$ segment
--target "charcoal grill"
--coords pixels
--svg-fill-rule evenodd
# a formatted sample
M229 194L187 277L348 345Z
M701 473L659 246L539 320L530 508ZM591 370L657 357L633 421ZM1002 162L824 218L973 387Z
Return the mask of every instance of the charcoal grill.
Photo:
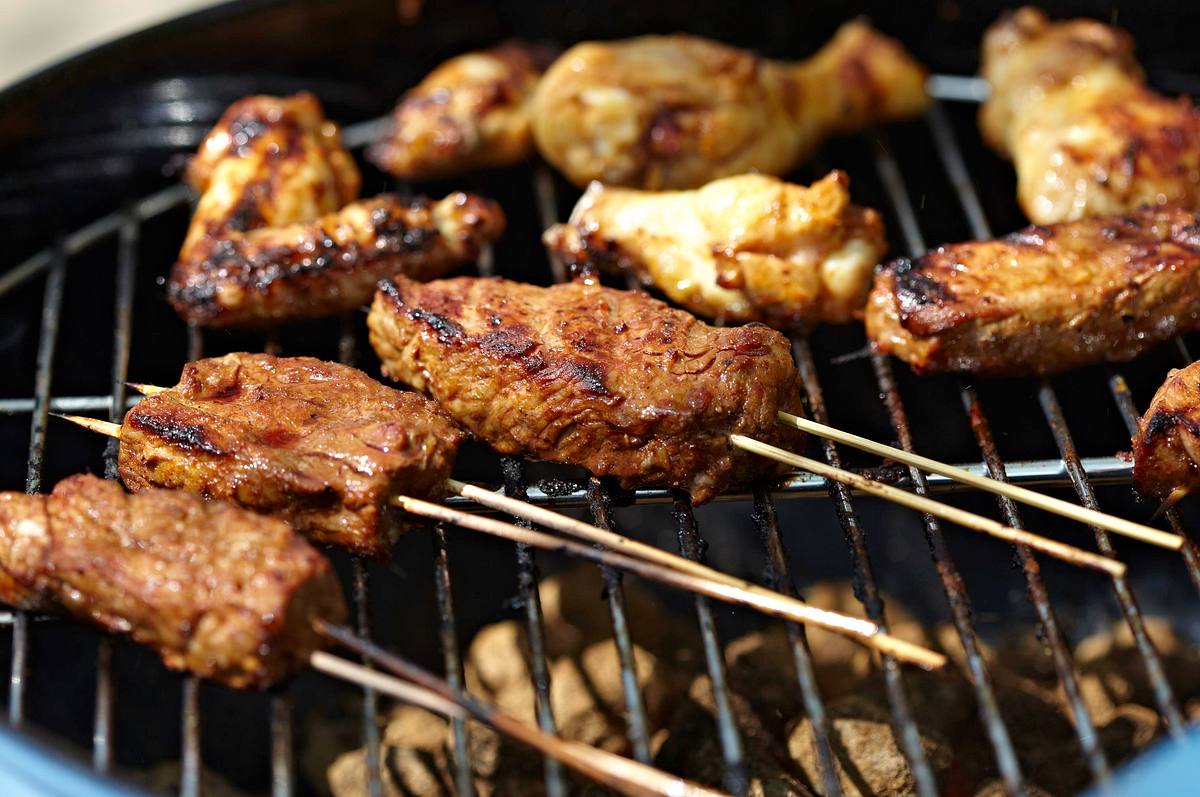
M668 3L634 12L617 3L581 2L566 10L530 3L503 10L481 2L433 3L415 22L398 19L395 2L233 3L145 32L44 73L0 96L0 219L8 232L7 269L0 277L0 362L13 377L0 400L0 434L9 452L28 442L28 458L0 457L1 487L38 491L54 477L91 467L115 479L115 449L49 420L51 412L124 414L127 377L171 384L185 358L255 348L338 358L376 371L358 316L258 334L188 330L166 308L154 279L165 273L182 237L191 197L162 167L193 147L229 101L251 91L315 90L356 152L379 131L378 116L403 88L446 55L513 35L562 41L663 30L690 30L786 57L811 52L846 15L836 4L815 4L802 20L789 4L764 4L762 18L722 6ZM896 592L922 578L957 632L999 775L1008 794L1021 794L1026 783L979 644L985 606L1011 624L1036 624L1072 713L1080 756L1096 782L1107 782L1112 770L1082 697L1063 617L1104 614L1107 593L1130 629L1167 736L1182 738L1186 720L1147 632L1134 589L1183 623L1195 621L1200 559L1190 537L1181 557L1121 544L1131 575L1105 585L1093 574L1064 570L1016 546L1008 569L997 545L919 518L928 554L909 552L909 562L932 561L935 577L899 566L879 542L918 520L860 499L845 488L808 475L721 499L731 506L696 513L685 495L665 489L624 493L596 480L479 451L465 453L456 476L499 484L509 495L586 513L600 526L642 529L654 503L669 505L679 548L689 558L703 557L707 539L728 551L731 517L752 522L763 582L788 592L842 554L822 504L830 501L847 549L855 591L868 618L886 627L880 581ZM1126 367L1089 369L1057 380L980 381L913 377L905 367L865 352L861 329L846 327L792 340L810 416L1011 481L1073 491L1080 503L1139 518L1150 514L1129 493L1130 462L1114 453L1127 446L1138 412L1169 367L1192 361L1183 338ZM180 758L179 793L199 794L202 762L270 757L240 779L277 795L309 791L296 772L292 703L309 700L325 682L305 680L267 696L237 695L169 674L132 646L20 611L2 615L9 659L8 718L12 726L43 725L90 749L97 775L143 760ZM940 70L930 83L937 102L921 120L832 144L795 178L807 183L829 165L850 171L856 200L884 211L895 255L924 252L929 244L1018 227L1011 168L982 150L972 118L986 88L969 74L981 30L999 10L941 5L935 31L882 5L864 10ZM479 555L493 565L500 547L445 527L401 540L397 572L339 558L355 604L357 629L443 667L451 683L462 684L459 638L496 611L476 582ZM541 229L564 217L578 193L544 166L534 165L423 187L432 196L451 186L494 196L510 213L511 230L477 269L540 282L564 278L562 264L547 260L536 240ZM748 771L726 681L720 639L729 614L696 597L693 609L713 690L726 790L744 794ZM502 578L516 577L516 610L527 624L540 726L554 731L534 554L518 545ZM619 574L604 570L605 593L621 663L631 755L649 762L651 732L633 670L630 627ZM791 626L797 689L813 726L824 795L841 794L833 768L829 720L802 628ZM884 656L882 673L897 739L923 797L937 794L899 665ZM1186 51L1188 18L1164 33L1145 12L1122 22L1174 72L1157 72L1165 89L1184 90L1200 66ZM369 690L362 695L362 742L367 745L371 794L380 794L378 700ZM1025 520L1010 500L951 495L1018 527ZM466 730L453 725L458 794L472 794ZM941 478L896 468L890 474L919 493L957 489ZM809 442L833 465L877 464L829 443ZM1033 528L1084 541L1086 532L1033 513ZM570 788L559 766L546 760L545 793L565 795ZM990 582L1015 576L1025 601L1016 609ZM1117 555L1107 532L1093 528L1091 545L1107 556ZM368 168L364 193L396 186ZM97 776L88 793L116 794L113 782ZM1187 534L1185 517L1175 510L1165 516L1173 530ZM202 747L202 726L229 738ZM718 566L746 567L736 555Z

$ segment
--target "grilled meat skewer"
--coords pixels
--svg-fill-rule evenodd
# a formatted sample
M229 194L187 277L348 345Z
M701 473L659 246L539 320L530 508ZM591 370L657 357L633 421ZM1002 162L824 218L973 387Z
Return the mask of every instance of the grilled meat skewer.
M921 373L951 371L1007 376L1055 373L1094 363L1126 361L1173 336L1200 328L1200 218L1193 212L1172 208L1143 208L1130 214L1029 227L1000 239L945 245L913 261L903 257L878 271L865 314L867 333L878 350L896 355Z
M537 86L533 101L533 134L541 154L578 186L597 180L609 184L653 189L694 188L719 177L754 172L785 175L832 134L853 132L881 122L917 115L926 106L925 71L900 45L859 20L845 24L825 47L806 61L792 63L763 59L751 53L691 35L648 36L613 42L587 42L571 48L550 67Z
M1018 179L1018 199L1025 213L1034 223L1049 224L1092 216L1126 212L1145 204L1179 204L1190 209L1200 209L1200 113L1188 97L1169 99L1149 89L1133 54L1133 43L1127 33L1088 18L1052 23L1041 10L1027 7L1005 16L988 30L983 41L982 73L991 86L991 95L981 108L980 128L988 144L1014 161Z
M542 237L548 248L577 270L632 271L647 285L658 286L669 298L699 315L737 322L761 321L782 329L804 328L819 322L846 323L862 313L874 268L886 250L882 222L876 211L851 205L846 174L834 171L808 188L768 176L748 175L719 179L693 191L649 192L592 184L577 204L569 223L554 226Z
M483 246L500 236L505 216L495 203L468 194L453 194L438 202L385 195L355 202L360 179L353 161L341 145L337 127L324 118L319 103L309 94L286 98L252 97L235 102L211 131L189 167L188 178L202 194L167 288L169 302L186 321L205 326L251 326L286 322L350 311L368 302L378 279L398 272L429 279L476 258Z
M1172 370L1156 393L1140 422L1138 433L1133 437L1134 481L1140 493L1173 503L1200 487L1200 363L1194 363L1185 368Z
M128 412L120 431L119 476L132 491L156 487L183 489L281 517L312 541L342 547L358 554L384 558L402 527L403 512L388 502L398 492L422 498L440 499L464 434L438 406L419 395L387 388L351 367L304 357L287 358L242 353L188 363L177 386L146 398Z
M510 42L491 49L457 56L440 65L402 98L393 111L386 134L368 150L368 158L380 168L404 180L426 180L450 177L476 169L504 166L523 161L533 149L528 107L546 60L540 49L520 42Z
M497 279L459 278L422 284L399 277L382 282L368 318L371 340L387 375L432 395L459 423L504 454L524 453L535 458L581 466L598 476L613 476L626 486L666 485L688 491L697 502L707 501L729 485L783 472L781 467L731 447L728 434L738 432L789 447L799 446L803 435L777 424L777 411L800 412L797 373L786 337L761 325L717 329L645 295L577 282L544 288Z
M48 496L0 492L0 600L18 608L67 613L156 649L168 668L187 671L235 687L267 687L303 667L320 642L312 621L343 622L346 608L335 573L326 559L281 521L182 492L152 489L131 495L112 482L80 474L61 481Z

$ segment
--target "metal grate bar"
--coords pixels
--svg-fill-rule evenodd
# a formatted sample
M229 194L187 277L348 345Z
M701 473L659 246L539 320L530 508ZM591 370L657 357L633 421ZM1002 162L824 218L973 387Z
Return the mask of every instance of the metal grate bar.
M723 779L725 789L733 795L745 795L749 787L749 773L727 683L723 658L709 599L698 595L694 598L716 712L717 728L725 763ZM702 561L706 545L699 535L690 496L681 491L675 491L674 515L681 554L694 561Z
M383 793L380 768L380 735L378 721L378 696L375 690L364 686L362 708L362 730L368 769L368 797L381 797ZM370 640L369 581L367 563L361 557L354 557L353 562L353 584L356 634L363 639ZM369 662L364 661L364 666L370 666Z
M446 680L456 692L463 692L463 668L458 643L448 561L448 552L445 528L441 523L433 528L435 545L435 588L438 607L440 635ZM455 790L458 797L473 797L475 791L472 777L467 730L464 722L459 717L451 720L454 745L454 764Z
M621 575L610 567L600 566L620 665L628 734L634 758L643 763L650 763L649 722L643 697L639 687ZM542 225L547 228L558 221L557 200L553 175L543 162L534 167L533 188ZM587 504L595 524L609 530L615 530L611 512L611 496L598 479L590 478L586 492ZM547 251L548 262L555 282L564 282L568 276L562 259ZM521 499L528 495L524 490Z
M870 620L886 632L888 628L882 599L874 575L866 545L866 535L861 526L849 492L842 484L830 483L829 492L852 555L854 593L863 605ZM899 745L913 773L917 792L920 797L934 797L938 792L931 766L921 744L920 738L903 686L899 667L895 659L888 655L880 655L882 670L893 719L893 727ZM793 349L811 416L820 423L828 423L829 419L810 346L805 338L793 338ZM841 459L836 446L832 441L822 440L825 460L834 467L841 467Z
M184 680L182 702L181 772L180 797L199 797L202 791L201 777L202 765L200 740L201 726L198 698L200 681L195 675L187 675ZM201 327L189 324L188 329L188 361L199 360L203 356L204 344L204 336Z
M1200 553L1193 538L1187 531L1177 510L1172 507L1164 513L1172 530L1183 537L1185 542L1181 552L1188 574L1196 588L1200 591ZM1128 386L1122 375L1110 371L1109 382L1110 390L1131 436L1139 434L1138 422L1140 417Z
M39 343L36 361L35 392L35 407L32 414L26 478L26 493L41 493L42 476L51 383L56 345L59 326L67 260L61 238L52 249L52 264L44 292ZM24 612L17 612L14 626L10 672L9 721L15 728L23 724L25 688L27 683L30 641L28 615Z
M813 731L815 748L824 797L840 797L843 793L837 771L831 744L831 729L829 716L818 688L810 650L804 626L797 623L787 623L786 627L806 713ZM767 586L790 596L798 595L789 573L788 556L779 532L777 515L769 492L764 488L757 488L754 492L753 520L767 554Z
M200 797L202 790L201 778L202 766L200 745L201 725L198 701L200 682L196 676L189 675L184 679L182 700L183 708L180 797Z
M605 586L605 593L609 606L620 665L628 731L635 759L644 763L651 762L649 743L649 723L642 694L639 688L629 629L621 574L610 567L600 566ZM590 478L588 485L588 492L591 515L594 523L605 530L616 531L611 513L611 496L598 479Z
M1123 614L1129 626L1136 646L1143 660L1156 702L1169 732L1181 739L1185 732L1183 716L1173 691L1166 678L1162 663L1154 646L1147 633L1144 620L1126 576L1113 577L1113 586ZM1039 400L1063 458L1072 472L1075 489L1081 503L1092 509L1099 510L1099 504L1083 470L1058 399L1048 381L1043 381L1039 389ZM1100 528L1093 527L1098 549L1106 556L1115 557L1115 552L1108 533Z
M964 650L968 670L976 695L980 716L996 754L998 766L1007 795L1022 794L1024 780L1012 741L998 707L990 676L983 660L973 622L972 609L966 587L947 547L938 520L926 514L923 518L927 539L950 607L954 625ZM874 148L877 170L897 216L910 254L918 257L925 249L925 244L917 224L904 179L884 137L880 135ZM890 361L875 353L872 363L893 428L904 451L915 451L906 412ZM929 494L925 475L916 468L909 468L909 474L917 494Z
M1184 723L1180 709L1165 675L1161 661L1145 629L1145 623L1126 577L1113 577L1113 588L1145 666L1161 714L1173 736L1182 735ZM944 164L968 217L972 232L978 238L989 238L993 235L949 121L937 106L928 119ZM1048 380L1041 380L1038 391L1039 401L1081 504L1093 509L1099 508L1094 492L1085 473L1054 389ZM1105 556L1116 557L1109 534L1104 530L1092 527L1098 548Z
M119 231L114 306L114 330L110 392L109 420L118 424L122 421L126 400L126 381L131 347L132 327L132 305L134 296L139 229L137 220L128 209ZM106 772L111 768L112 754L112 725L114 690L112 670L114 640L106 635L100 639L96 663L97 673L95 709L93 727L93 767L101 772ZM110 439L106 444L104 457L106 478L112 480L118 479L118 440Z
M517 544L518 586L529 637L531 674L536 697L535 711L539 727L546 732L557 734L557 726L550 700L550 678L545 649L545 634L539 588L539 573L534 555L527 546ZM518 500L524 500L526 489L522 463L518 457L502 457L501 464L505 495ZM545 783L548 795L564 795L566 791L561 764L549 756L543 757ZM516 522L527 529L533 527L527 520L517 518Z
M293 792L294 782L292 762L293 757L292 703L285 685L281 690L271 695L270 700L271 766L271 789L272 797L289 797Z

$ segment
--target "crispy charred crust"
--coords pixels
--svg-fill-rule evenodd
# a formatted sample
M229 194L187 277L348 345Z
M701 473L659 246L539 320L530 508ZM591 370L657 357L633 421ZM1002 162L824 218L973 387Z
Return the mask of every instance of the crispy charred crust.
M371 338L386 374L432 394L453 417L499 451L581 466L600 476L614 476L627 487L663 484L689 491L698 503L709 499L728 486L780 473L775 465L732 448L727 435L738 432L789 447L799 446L802 437L777 424L776 411L800 412L797 376L786 338L760 324L716 329L644 295L577 282L545 289L497 279L453 279L423 285L400 277L382 282L368 318Z
M1165 498L1177 490L1193 492L1200 487L1200 382L1200 369L1193 365L1180 370L1173 370L1156 393L1139 425L1138 433L1133 436L1134 482L1140 492L1150 497Z
M407 199L386 195L358 202L310 224L205 239L174 266L168 288L168 300L188 322L211 326L252 325L290 321L348 311L368 302L378 279L400 272L425 280L477 257L482 247L502 234L505 216L496 204L476 196L457 193L437 203L425 198Z
M385 171L406 180L427 180L453 176L473 169L497 167L525 160L532 148L527 106L538 78L550 59L547 48L511 41L493 49L459 56L441 65L402 98L393 111L385 134L367 149L367 158Z
M386 557L397 534L406 528L388 500L399 492L421 498L440 499L464 433L428 399L383 386L353 368L308 358L281 358L268 355L235 354L188 363L176 387L141 401L125 416L118 468L124 482L135 491L151 486L184 489L282 517L311 539L377 558Z
M1195 213L1176 208L1144 208L1130 213L1047 226L1032 226L996 240L945 245L913 261L901 259L878 271L866 311L867 332L877 349L898 355L919 372L962 371L993 375L1050 374L1093 363L1129 360L1162 340L1200 328L1200 240Z
M338 580L329 562L282 522L181 492L154 490L131 496L114 483L87 476L74 476L58 484L50 496L0 495L0 585L15 584L43 610L66 613L152 647L167 665L238 688L266 688L304 667L321 642L314 628L314 619L340 624L347 615Z

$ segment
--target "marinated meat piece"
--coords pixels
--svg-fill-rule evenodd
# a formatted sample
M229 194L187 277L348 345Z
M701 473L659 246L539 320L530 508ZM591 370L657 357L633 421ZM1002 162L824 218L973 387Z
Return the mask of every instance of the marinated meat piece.
M185 253L173 268L167 298L186 321L205 326L247 326L288 322L349 311L368 303L379 279L401 273L420 279L430 279L477 258L483 246L501 236L506 220L497 204L470 194L455 193L436 203L425 198L403 199L389 194L356 202L313 221L284 227L264 228L244 233L228 231L217 237L205 237Z
M1132 439L1134 460L1133 477L1139 491L1148 496L1177 500L1200 486L1200 362L1181 369L1172 370L1155 395L1139 424L1139 431Z
M323 108L313 94L301 93L289 97L249 96L232 104L207 136L188 166L185 179L201 194L182 250L187 253L205 239L229 232L244 232L258 228L282 227L309 221L337 210L358 196L361 181L357 165L342 145L338 126L325 118Z
M1196 214L1175 208L1152 208L1125 215L1030 227L1000 239L945 245L913 261L904 257L880 269L866 310L866 329L876 348L905 360L918 372L958 371L994 375L1051 374L1094 363L1125 361L1178 334L1200 329L1200 228Z
M388 132L368 151L368 158L382 169L404 180L425 180L449 177L476 169L503 166L523 161L532 150L529 114L530 99L545 62L534 47L518 42L511 42L492 49L460 55L440 65L403 97L392 113Z
M377 280L399 272L427 280L477 257L482 246L501 235L505 217L493 202L458 192L438 202L385 195L353 203L361 181L355 164L342 146L337 126L325 119L320 105L312 95L300 94L289 98L249 97L232 104L189 164L188 179L202 193L167 289L168 299L184 320L203 326L250 326L288 322L353 310L369 301Z
M875 266L886 250L882 222L876 211L851 205L845 173L834 172L807 188L758 174L719 179L695 191L649 192L592 184L578 203L568 224L552 227L544 236L545 245L577 270L630 271L694 313L727 321L761 321L783 329L802 328L821 322L842 323L861 315Z
M1014 162L1018 179L1018 199L1027 216L1036 223L1047 224L1132 210L1144 204L1179 204L1190 209L1200 209L1200 113L1188 97L1169 99L1147 88L1127 33L1088 18L1052 23L1041 10L1026 7L999 20L984 36L982 73L991 85L991 94L980 113L980 128L989 144Z
M304 666L320 642L312 621L343 622L346 610L335 573L327 560L282 522L183 492L152 490L129 496L115 483L80 474L60 482L49 496L0 495L0 561L2 597L18 605L57 609L154 648L169 668L186 671L236 687L267 687ZM15 597L7 585L17 586Z
M385 387L354 368L305 357L283 358L262 354L232 354L187 364L176 387L143 400L127 413L121 432L118 473L135 492L151 486L183 489L281 517L310 539L382 559L401 530L402 512L388 503L397 492L435 500L440 497L464 434L440 408L422 396Z
M777 411L801 412L796 371L786 337L760 325L717 329L645 295L579 283L544 288L497 279L461 278L422 284L400 277L382 282L368 318L371 342L382 361L385 374L429 393L461 424L500 452L583 466L597 476L612 476L628 487L658 484L689 491L696 502L707 501L730 485L780 473L780 466L732 447L727 436L736 432L789 448L799 448L803 436L777 423Z
M592 181L652 189L694 188L720 177L756 171L785 175L832 134L853 132L877 123L916 115L926 106L925 71L900 45L859 20L845 24L822 50L799 64L774 61L706 39L684 35L650 36L612 42L587 42L571 48L552 65L538 85L533 100L533 136L542 155L578 186Z

